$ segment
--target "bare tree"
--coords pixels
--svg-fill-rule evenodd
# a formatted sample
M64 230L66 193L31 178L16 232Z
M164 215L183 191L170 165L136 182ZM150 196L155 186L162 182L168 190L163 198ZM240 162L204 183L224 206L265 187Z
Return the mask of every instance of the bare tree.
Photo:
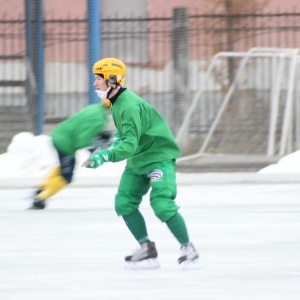
M255 28L255 18L252 16L261 12L270 0L204 0L210 4L209 9L204 13L208 15L214 15L217 17L206 20L205 28L209 31L207 33L212 41L214 41L212 48L213 54L222 51L235 51L238 44L242 39L245 44L252 45L255 37L253 31L249 30L245 32L245 28ZM232 58L228 58L228 75L229 83L231 83L234 77L235 71L235 64ZM243 30L243 35L239 34Z
M269 1L269 0L205 0L211 4L212 4L211 8L204 13L209 14L215 14L222 15L221 22L221 30L217 30L214 32L212 32L213 36L221 41L225 41L225 43L221 42L218 46L223 48L219 49L215 48L216 52L223 50L224 51L235 51L235 43L241 39L245 39L253 37L250 30L250 34L246 36L245 35L241 36L237 33L239 28L243 28L250 25L253 25L253 18L244 17L260 13Z

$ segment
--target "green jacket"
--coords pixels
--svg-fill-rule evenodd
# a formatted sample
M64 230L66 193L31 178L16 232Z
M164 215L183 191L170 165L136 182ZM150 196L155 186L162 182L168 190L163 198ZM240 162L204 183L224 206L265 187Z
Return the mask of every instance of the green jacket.
M111 105L112 116L117 129L116 136L120 138L119 142L115 143L111 150L111 161L115 162L127 159L127 166L138 168L156 162L177 158L181 155L179 148L169 127L161 115L151 106L144 100L134 93L126 89L117 98Z
M56 149L66 155L71 156L75 156L75 152L78 150L92 145L93 139L100 135L103 131L107 122L107 116L106 109L103 105L97 104L91 104L84 108L80 111L74 115L65 120L56 126L54 130L50 133L54 145Z

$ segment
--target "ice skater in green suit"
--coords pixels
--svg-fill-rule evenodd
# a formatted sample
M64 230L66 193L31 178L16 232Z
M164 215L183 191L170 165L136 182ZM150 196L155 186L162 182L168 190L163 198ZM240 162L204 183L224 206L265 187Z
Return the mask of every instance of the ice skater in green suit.
M122 175L115 200L115 209L118 215L122 217L130 231L140 245L139 249L131 255L124 257L128 265L136 267L142 265L153 267L159 267L157 259L158 253L154 242L150 240L144 218L138 209L143 197L151 187L150 204L156 216L166 224L181 246L181 255L178 260L179 264L198 260L198 254L190 240L184 219L178 212L179 207L175 203L177 190L176 183L176 160L181 154L178 146L169 127L161 115L150 105L136 94L121 85L125 82L126 66L121 60L114 58L105 58L96 62L92 70L95 75L94 85L99 98L109 98L113 120L117 130L111 147L92 155L87 162L86 167L91 168L96 168L107 162L117 162L127 159L126 167Z

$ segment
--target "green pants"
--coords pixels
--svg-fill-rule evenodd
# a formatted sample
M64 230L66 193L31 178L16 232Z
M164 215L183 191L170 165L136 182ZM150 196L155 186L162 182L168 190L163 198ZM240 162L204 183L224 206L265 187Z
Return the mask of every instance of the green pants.
M155 214L161 221L165 222L175 215L179 208L174 201L177 192L176 181L176 167L174 159L161 162L150 164L141 168L132 168L126 167L122 175L117 194L115 198L115 210L119 216L125 216L134 212L138 209L143 197L151 187L150 200L150 204Z

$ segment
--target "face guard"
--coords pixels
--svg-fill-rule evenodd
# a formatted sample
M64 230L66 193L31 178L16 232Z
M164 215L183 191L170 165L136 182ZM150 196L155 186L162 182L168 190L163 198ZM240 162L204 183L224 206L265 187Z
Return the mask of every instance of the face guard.
M109 88L105 91L95 90L95 92L97 95L101 100L102 101L108 98L107 97L107 96L109 92L111 89L111 87L107 87Z

